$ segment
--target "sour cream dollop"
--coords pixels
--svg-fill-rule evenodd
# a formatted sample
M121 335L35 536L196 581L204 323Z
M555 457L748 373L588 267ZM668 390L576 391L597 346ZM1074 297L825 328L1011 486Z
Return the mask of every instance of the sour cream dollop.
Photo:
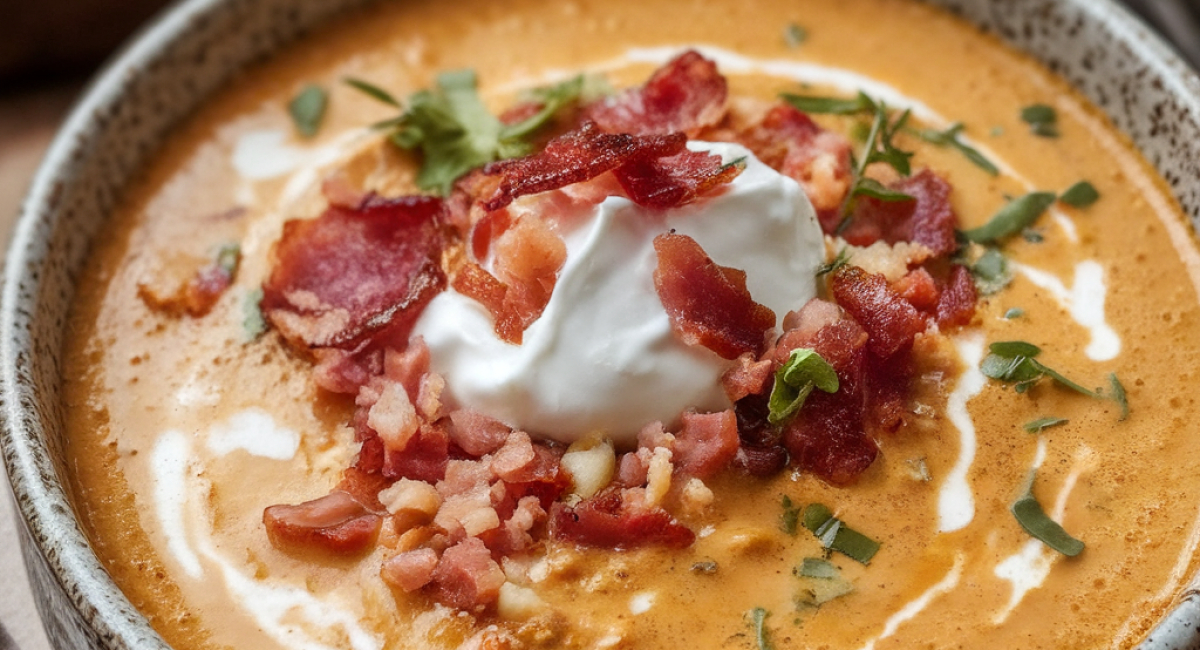
M719 379L730 363L705 348L685 345L674 334L652 280L657 261L652 239L671 229L694 238L717 264L745 270L751 297L775 311L778 320L816 295L814 272L824 260L824 240L813 208L799 184L761 163L746 149L736 144L691 142L689 148L718 154L727 162L745 157L746 168L722 194L656 215L624 198L614 196L583 208L591 213L561 220L574 226L563 234L568 255L543 315L525 330L522 346L504 342L494 335L492 317L479 303L449 289L428 305L415 327L430 348L433 369L445 377L448 402L495 418L535 435L569 444L597 431L621 444L633 442L642 426L657 419L671 426L687 408L703 412L730 408Z

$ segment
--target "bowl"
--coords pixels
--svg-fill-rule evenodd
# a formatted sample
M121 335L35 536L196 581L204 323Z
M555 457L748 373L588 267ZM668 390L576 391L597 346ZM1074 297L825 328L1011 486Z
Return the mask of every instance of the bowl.
M5 267L0 318L0 445L17 504L23 555L51 645L61 649L144 649L169 647L114 584L98 560L76 518L71 494L64 488L67 467L63 451L62 351L68 310L93 239L101 235L125 185L161 145L169 131L240 70L268 56L333 15L363 4L366 0L190 0L163 14L118 55L88 88L53 143L22 208ZM1200 225L1200 79L1149 29L1112 0L931 0L1045 64L1087 96L1125 133L1160 173L1194 225ZM1200 580L1194 580L1138 650L1200 647Z

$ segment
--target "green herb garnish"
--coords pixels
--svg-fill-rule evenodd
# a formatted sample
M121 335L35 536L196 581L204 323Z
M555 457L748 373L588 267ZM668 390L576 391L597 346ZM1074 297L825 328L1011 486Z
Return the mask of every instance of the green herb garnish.
M847 248L843 247L838 252L833 260L821 266L814 275L820 277L828 274L846 265L849 261L851 256Z
M1022 317L1025 313L1023 309L1014 307L1007 310L1003 317L1009 320Z
M376 100L396 108L402 108L401 103L391 94L379 87L363 80L351 77L345 77L343 82Z
M822 579L829 579L838 577L841 573L834 564L826 558L803 558L801 565L796 568L794 572L797 576Z
M564 106L577 100L584 89L584 78L580 76L554 86L533 91L542 107L536 114L516 124L505 125L489 112L478 96L476 74L469 69L440 73L434 89L420 91L408 97L407 108L401 116L374 125L390 131L390 139L396 146L408 150L421 150L423 161L416 180L421 189L447 195L456 180L472 170L495 160L517 157L530 153L531 147L528 138L546 124ZM380 101L392 106L400 106L399 102L387 92L361 80L347 79L347 83Z
M834 599L853 592L853 585L841 577L841 572L832 562L821 558L804 558L800 566L796 567L792 573L803 579L803 585L796 599L797 606L818 607Z
M978 292L983 295L992 295L1002 290L1011 283L1013 276L1009 269L1007 260L998 249L989 247L970 267Z
M785 495L781 499L782 512L780 520L780 529L787 534L794 536L798 529L800 510L798 506L794 504L790 497Z
M876 110L877 103L867 95L860 91L854 99L808 96L804 96L786 93L781 94L781 98L798 110L806 113L817 114L851 115Z
M256 340L266 331L267 327L260 305L263 297L263 291L260 287L246 293L243 303L243 318L242 325L244 342L250 342Z
M786 45L790 48L797 48L807 40L808 34L804 28L798 24L794 23L790 23L784 30L784 38Z
M768 421L773 424L778 424L796 413L815 387L830 394L836 392L839 387L839 381L835 370L821 356L811 349L797 348L791 352L787 361L776 371L774 384L768 403L769 410Z
M803 526L820 539L824 548L842 553L866 566L881 547L879 543L845 525L843 521L833 516L832 511L822 504L816 503L808 506L802 514L801 518Z
M1033 484L1036 474L1036 470L1030 472L1023 494L1011 505L1011 511L1018 522L1030 535L1041 541L1054 550L1071 557L1078 555L1084 548L1084 543L1068 534L1061 525L1049 518L1032 493Z
M770 640L765 624L765 620L769 614L765 608L757 607L750 611L751 625L757 645L758 650L774 650L774 647Z
M234 243L222 245L217 252L215 262L225 275L231 279L235 277L240 264L241 253L239 244Z
M308 84L289 102L288 107L296 131L302 136L308 138L315 136L319 129L325 113L328 101L328 92L320 86L313 84Z
M1032 228L1025 228L1021 234L1022 236L1027 242L1036 244L1044 242L1044 236L1038 231Z
M1032 192L1012 200L1003 207L984 225L970 230L964 231L963 235L970 241L978 243L991 243L1022 231L1033 223L1056 199L1055 193L1047 192Z
M1069 421L1065 418L1049 417L1044 417L1026 423L1023 428L1030 433L1039 433L1048 428L1065 424Z
M1120 415L1119 420L1123 421L1128 418L1130 411L1126 391L1114 372L1109 374L1110 391L1113 399L1118 405L1120 409Z
M1016 392L1023 393L1043 378L1048 377L1066 387L1093 398L1104 398L1104 394L1086 388L1041 363L1034 358L1040 354L1041 349L1034 345L1023 341L992 342L989 349L991 353L982 360L981 370L985 376L1007 383L1013 383Z
M1026 107L1021 110L1020 116L1023 121L1030 125L1033 134L1044 137L1057 137L1059 134L1057 126L1057 114L1053 107L1043 104L1035 104Z
M1089 206L1099 199L1100 195L1093 185L1086 181L1079 181L1063 192L1059 199L1062 203L1078 208L1084 208Z
M915 130L914 133L927 142L938 146L955 148L974 164L988 173L994 176L999 174L999 169L977 150L961 141L959 137L965 127L962 122L956 122L942 132L934 129Z

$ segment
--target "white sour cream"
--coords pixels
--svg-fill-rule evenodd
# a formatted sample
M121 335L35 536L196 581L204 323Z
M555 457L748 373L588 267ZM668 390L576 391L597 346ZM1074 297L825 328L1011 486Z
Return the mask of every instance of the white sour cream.
M433 369L445 376L448 396L458 406L474 409L540 436L568 443L600 430L619 442L632 442L642 425L657 420L672 424L686 408L708 411L729 408L718 379L729 364L705 348L686 346L675 337L651 278L658 261L651 241L671 229L694 238L717 264L745 270L752 298L774 310L778 320L816 295L814 272L824 259L824 239L811 204L798 184L756 160L745 148L731 144L690 143L689 147L721 155L726 162L745 156L746 168L724 193L660 215L617 196L584 208L592 214L561 221L579 225L563 233L568 253L551 298L541 317L526 329L522 346L509 344L495 337L491 315L475 301L450 290L436 297L427 308L414 329L430 346Z

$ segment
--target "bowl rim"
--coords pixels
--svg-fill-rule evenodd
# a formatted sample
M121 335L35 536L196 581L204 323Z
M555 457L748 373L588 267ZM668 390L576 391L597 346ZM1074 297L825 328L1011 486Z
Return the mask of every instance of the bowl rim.
M0 299L0 445L12 493L25 496L16 500L17 524L41 543L25 553L35 553L47 564L58 587L69 596L71 604L101 636L115 642L111 647L130 648L152 646L170 648L109 577L82 529L63 481L49 466L45 426L26 427L38 415L24 397L33 390L27 377L22 376L22 364L31 351L29 326L40 316L24 309L31 303L29 288L41 286L42 277L30 278L26 270L45 262L54 223L59 219L52 204L63 183L71 183L80 146L94 136L97 114L122 104L122 94L130 79L144 73L142 66L186 36L196 21L230 9L239 0L183 0L167 7L141 29L102 67L81 93L44 155L21 205L4 262ZM1151 66L1167 86L1167 91L1200 121L1200 77L1162 37L1131 11L1114 0L1047 0L1048 5L1065 5L1086 14L1121 39L1138 61ZM966 4L1003 5L1005 0L919 0L947 9L971 23L961 8ZM1039 55L997 33L1000 41L1039 60ZM1200 613L1188 613L1193 624L1200 623ZM1200 576L1187 589L1200 589ZM248 61L238 61L238 70L252 64Z

